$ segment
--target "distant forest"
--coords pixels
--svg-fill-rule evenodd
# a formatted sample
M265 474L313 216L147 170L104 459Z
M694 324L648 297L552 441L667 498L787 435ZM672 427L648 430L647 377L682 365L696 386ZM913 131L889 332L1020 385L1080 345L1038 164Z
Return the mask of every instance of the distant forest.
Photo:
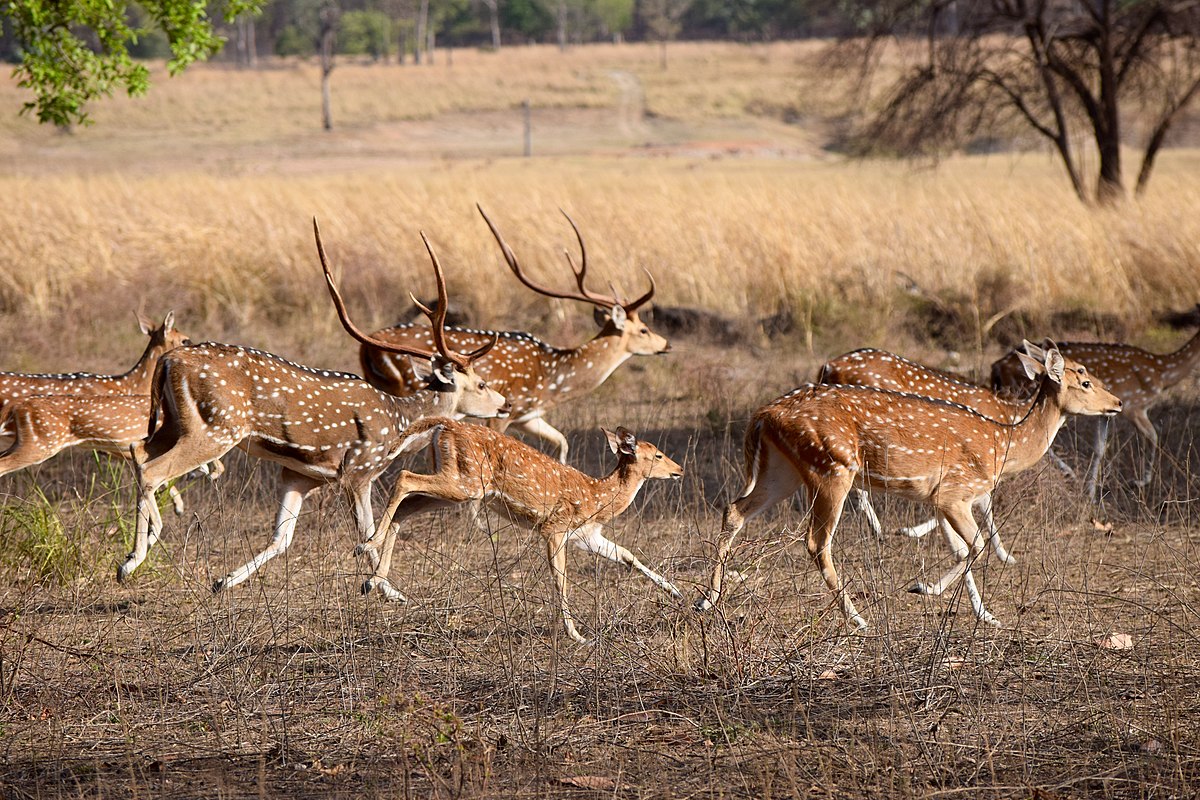
M218 60L252 62L263 56L313 55L319 53L323 31L334 18L334 52L391 62L419 61L431 48L450 47L494 48L531 43L573 44L609 41L655 41L709 39L753 42L835 35L855 29L862 22L852 3L824 3L806 0L264 0L262 14L218 26L228 42ZM151 30L129 48L136 58L165 58L170 54L163 33ZM0 39L0 56L12 61L17 52L7 30ZM129 8L135 25L142 10L134 3Z

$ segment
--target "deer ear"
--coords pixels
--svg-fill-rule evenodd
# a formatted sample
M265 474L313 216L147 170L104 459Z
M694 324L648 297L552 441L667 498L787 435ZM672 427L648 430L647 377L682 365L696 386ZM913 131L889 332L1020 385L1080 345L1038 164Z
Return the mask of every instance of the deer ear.
M155 327L152 321L147 318L139 311L135 311L135 316L140 330L143 335L149 335Z
M174 329L174 311L170 309L164 319L163 326L164 331L168 331Z
M1027 340L1023 340L1022 343L1021 349L1031 357L1040 362L1044 360L1044 353L1041 346L1033 344Z
M1046 371L1041 361L1034 358L1021 351L1017 351L1017 355L1021 363L1028 378L1035 381Z
M623 306L617 304L612 307L609 315L613 323L617 330L622 331L626 328L627 315Z
M610 450L615 454L619 452L620 444L620 440L614 432L602 427L601 430L607 439Z
M1045 366L1048 377L1056 382L1061 384L1064 376L1065 368L1065 360L1058 349L1050 349L1046 351Z
M637 440L634 433L623 427L618 427L616 431L616 436L619 442L618 452L625 455L632 456L636 456L637 452Z

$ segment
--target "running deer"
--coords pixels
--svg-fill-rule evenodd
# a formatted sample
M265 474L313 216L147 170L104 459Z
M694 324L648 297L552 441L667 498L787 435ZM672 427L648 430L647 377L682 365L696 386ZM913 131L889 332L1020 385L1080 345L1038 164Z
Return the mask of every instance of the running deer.
M1039 381L1038 393L1023 418L1015 423L998 422L956 403L872 388L837 385L805 385L759 409L753 416L744 441L745 487L739 497L727 507L709 588L696 606L700 611L713 607L721 597L724 565L737 534L750 519L805 487L811 504L808 550L847 620L864 629L866 623L839 579L831 557L831 542L848 492L858 485L932 505L956 562L936 584L917 583L911 591L938 596L961 575L975 614L984 623L999 624L983 605L970 568L984 547L970 507L981 496L992 491L1002 472L1029 467L1044 455L1067 414L1116 414L1122 402L1094 380L1083 366L1063 358L1056 349L1048 349L1039 358L1018 354L1030 377Z
M671 347L665 338L651 330L639 317L638 310L654 296L655 283L647 270L650 283L647 293L628 303L615 294L604 295L585 288L588 263L583 237L573 220L563 212L575 233L580 250L580 264L577 268L568 253L567 260L575 278L578 291L560 291L537 284L524 273L515 255L486 213L477 206L496 240L512 273L523 285L544 296L593 304L600 330L592 340L573 348L555 348L524 332L447 328L446 337L453 347L475 347L498 336L499 342L493 352L475 365L480 375L508 398L514 409L508 419L490 423L501 432L510 426L556 445L559 462L566 463L569 447L565 436L545 420L545 414L557 404L594 390L631 356L667 353ZM368 345L359 350L364 377L377 388L400 396L410 394L420 386L409 359L392 355ZM427 327L402 323L373 333L378 340L416 346L429 345L431 333Z
M356 552L372 552L382 531L383 538L375 574L363 584L364 595L376 590L389 600L405 602L404 596L387 581L399 523L416 514L471 501L488 501L542 536L566 632L573 640L583 643L568 604L566 585L566 548L568 544L639 571L661 589L676 598L682 597L676 586L646 566L627 549L604 537L602 527L629 507L645 481L653 479L680 479L683 469L651 444L637 441L633 433L619 426L615 432L603 431L619 462L610 474L596 479L558 462L526 444L482 426L435 418L414 423L405 433L404 452L413 452L432 444L433 475L402 471L397 479L389 504L375 536L360 545Z
M1151 481L1158 444L1158 434L1147 413L1165 398L1166 391L1197 371L1200 366L1200 330L1176 351L1165 354L1156 354L1128 344L1088 342L1061 342L1056 346L1063 355L1084 365L1124 402L1126 415L1149 444L1140 477L1133 482L1135 486L1144 487ZM1029 397L1031 385L1018 370L1019 366L1014 353L1010 352L992 364L992 385L997 392ZM1110 428L1110 420L1102 417L1096 429L1094 450L1085 481L1085 489L1090 501L1096 501L1101 463L1106 450Z
M138 314L139 329L150 339L143 354L131 369L121 375L98 375L87 373L51 374L0 373L0 415L4 417L4 422L0 422L0 436L11 436L11 415L4 416L6 406L18 399L32 395L138 395L149 396L152 376L159 357L177 347L190 343L188 336L174 328L174 311L167 314L162 324L158 326Z
M130 447L145 440L150 412L150 396L132 395L81 396L77 395L30 395L8 403L0 413L0 423L13 437L12 444L0 457L0 476L38 464L71 447L85 447L123 458L130 458ZM176 515L184 512L182 497L173 484L168 490ZM200 468L214 477L223 469L220 460Z
M439 288L436 311L421 307L431 321L436 352L414 345L380 342L360 331L351 320L332 275L315 220L314 235L326 282L342 325L355 339L432 364L423 390L403 399L380 391L353 375L306 367L262 351L227 344L207 343L179 349L162 358L153 383L150 436L134 458L139 488L136 545L118 571L118 580L125 580L142 562L163 528L152 493L166 482L237 447L249 454L281 465L281 501L270 546L214 584L214 592L237 585L290 546L304 498L319 485L342 481L352 507L360 540L367 540L375 533L370 488L399 452L406 427L422 417L458 413L488 418L508 412L506 400L478 377L472 364L492 347L493 341L464 356L452 350L442 333L448 300L441 265L423 233Z
M970 408L984 416L1000 422L1011 423L1018 421L1029 408L1030 402L1005 398L987 388L965 381L953 374L917 363L895 354L872 348L865 348L844 354L826 362L819 372L817 383L865 386L943 400ZM995 524L992 506L992 496L988 492L974 503L981 512L988 531L988 540L999 559L1006 563L1014 563L1015 559L1004 547ZM851 494L851 500L864 515L874 534L882 535L882 527L870 501L868 491L856 488ZM932 519L918 525L900 530L902 534L911 537L922 537L937 528L937 519Z

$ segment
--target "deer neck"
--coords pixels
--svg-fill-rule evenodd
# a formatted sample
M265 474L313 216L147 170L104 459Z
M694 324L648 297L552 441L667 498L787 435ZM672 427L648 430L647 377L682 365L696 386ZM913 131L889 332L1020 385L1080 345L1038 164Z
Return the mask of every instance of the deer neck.
M601 332L590 341L574 349L558 351L552 373L548 377L554 390L581 393L593 390L603 383L620 365L630 358L631 354L626 346L626 337L620 333Z
M126 372L115 377L114 381L118 383L132 394L149 394L153 375L159 358L167 352L167 347L151 341L137 362Z
M593 490L591 494L597 504L595 511L587 516L588 522L606 522L626 510L636 497L646 479L645 475L635 469L635 462L621 459L614 470L602 478L590 478Z
M1058 394L1061 389L1056 389L1052 381L1044 378L1039 383L1038 392L1023 419L1011 425L1003 426L1003 433L1007 433L1007 438L1001 438L1001 448L1008 448L1000 454L1003 458L1001 473L1017 472L1026 469L1034 464L1044 456L1065 421L1065 417Z
M1164 387L1172 385L1182 380L1195 370L1200 363L1200 330L1182 346L1176 351L1163 357L1164 367L1162 375Z
M392 421L395 435L400 436L409 425L422 418L436 416L455 417L460 391L439 391L426 387L409 396L401 397L380 391L379 394Z

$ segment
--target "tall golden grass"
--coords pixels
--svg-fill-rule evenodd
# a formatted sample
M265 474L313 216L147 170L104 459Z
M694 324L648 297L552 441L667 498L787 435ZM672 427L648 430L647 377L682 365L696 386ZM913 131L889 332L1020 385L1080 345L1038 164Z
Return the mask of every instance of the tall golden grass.
M817 45L681 45L670 48L671 69L660 70L655 47L511 48L497 54L462 51L432 67L342 65L335 74L342 139L315 131L315 66L298 62L250 73L205 66L156 85L144 100L117 99L95 106L96 126L66 136L6 117L9 175L0 179L8 207L0 222L0 331L11 343L6 369L47 369L46 356L69 348L86 365L112 362L110 338L126 336L125 309L140 305L158 313L173 306L198 336L236 339L313 359L345 357L317 270L309 220L316 215L362 323L383 325L408 314L407 292L429 295L432 285L418 230L428 231L446 267L454 299L477 324L528 328L557 340L581 314L541 302L513 282L473 204L483 204L531 271L552 284L569 281L561 250L574 242L558 208L569 211L587 236L593 275L633 293L652 269L661 303L698 306L745 319L789 311L809 338L830 349L889 342L912 305L911 286L978 323L960 348L978 348L987 322L1017 311L1037 322L1055 311L1089 310L1123 319L1136 334L1161 309L1186 307L1200 298L1200 153L1183 149L1165 152L1147 196L1109 209L1086 209L1074 199L1055 160L1046 154L953 158L932 168L900 163L844 162L814 149L809 158L727 157L721 147L632 148L566 157L419 160L372 156L370 141L412 134L400 119L504 109L531 95L537 106L570 109L601 112L618 103L614 69L637 76L654 134L686 141L723 129L802 139L808 129L772 120L779 107L831 109L811 56ZM21 95L5 83L0 102L15 110ZM44 334L73 319L79 336Z

